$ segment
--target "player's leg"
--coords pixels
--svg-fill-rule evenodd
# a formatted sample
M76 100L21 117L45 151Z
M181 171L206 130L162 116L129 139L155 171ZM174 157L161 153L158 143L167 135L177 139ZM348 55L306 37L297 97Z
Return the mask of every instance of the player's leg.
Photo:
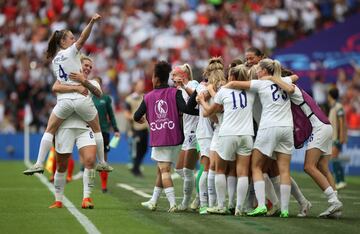
M79 150L80 156L84 166L83 183L83 192L82 209L93 209L94 205L91 196L91 194L95 184L95 174L96 152L96 143L94 139L90 137L89 130L78 130L79 133L77 139L77 146Z
M237 184L237 193L236 206L235 215L238 216L244 215L243 214L244 205L249 185L249 179L248 174L249 176L250 162L250 155L242 155L238 154L236 158L236 164Z
M107 155L110 150L109 141L110 143L110 137L109 133L105 132L102 132L103 137L104 141L104 158L107 163ZM107 188L108 172L106 171L100 171L99 174L100 174L101 184L101 188L103 193L106 193L108 191Z
M55 197L55 202L48 208L62 208L62 203L63 199L64 189L66 182L65 176L68 163L68 160L71 155L72 154L59 154L55 152L56 163L57 167L54 177Z
M261 151L255 148L252 153L251 164L252 176L254 185L255 195L257 199L258 203L258 205L256 209L251 212L248 213L248 215L253 216L263 215L267 213L267 209L265 205L265 184L263 176L262 169L263 168L266 161L266 159L261 152Z
M226 179L227 183L228 201L228 208L229 210L233 215L235 212L236 203L235 205L236 199L235 200L237 184L236 165L236 161L228 161L227 164L227 175Z
M161 173L159 166L157 164L156 169L156 178L155 187L154 187L152 196L150 200L145 202L142 202L141 205L146 208L150 210L155 211L157 207L158 199L159 199L163 189Z
M44 163L47 156L50 150L53 145L53 142L54 136L57 130L65 118L69 116L66 112L70 112L65 105L59 105L59 102L55 107L49 118L47 127L45 132L42 137L40 144L39 150L36 163L30 168L22 172L26 175L32 175L35 173L43 173L44 171ZM65 110L61 110L61 106L65 106L64 107ZM62 118L58 117L57 116L62 116Z
M343 206L342 202L338 200L337 192L334 188L334 180L331 173L329 169L329 161L330 157L329 155L327 156L322 156L319 161L318 163L318 167L322 174L326 177L329 184L329 186L324 190L323 190L325 195L328 199L329 206L328 209L323 212L318 216L323 217L327 217L332 215L333 214L342 210Z

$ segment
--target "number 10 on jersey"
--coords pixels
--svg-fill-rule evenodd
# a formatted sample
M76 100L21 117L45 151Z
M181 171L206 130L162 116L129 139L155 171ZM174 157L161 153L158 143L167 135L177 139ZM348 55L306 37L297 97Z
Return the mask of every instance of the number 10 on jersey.
M246 93L244 90L239 93L238 94L239 98L239 102L240 106L242 109L246 107L247 105L247 98ZM235 92L233 92L235 91L231 92L233 101L233 110L237 109L238 108L237 103Z

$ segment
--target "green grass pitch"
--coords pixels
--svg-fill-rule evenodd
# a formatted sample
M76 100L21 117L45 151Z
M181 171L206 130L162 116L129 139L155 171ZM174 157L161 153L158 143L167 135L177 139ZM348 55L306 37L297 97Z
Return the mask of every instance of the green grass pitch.
M289 219L281 219L277 217L240 217L211 215L201 216L194 212L175 213L171 214L167 213L168 203L163 193L157 211L153 212L142 208L140 203L147 199L117 186L118 183L124 183L151 195L155 179L155 166L145 166L145 178L134 178L124 165L115 165L115 171L109 175L108 194L101 193L99 177L97 176L95 189L92 196L95 204L95 210L81 210L82 190L82 179L67 184L65 188L65 195L98 229L102 233L208 233L272 233L276 234L309 233L360 233L360 177L347 177L348 187L338 193L344 204L343 217L338 220L317 218L318 214L327 208L327 202L320 190L312 180L305 173L292 173L304 194L313 204L309 218L297 218L298 207L295 201L291 199ZM22 161L0 161L0 233L85 233L84 229L71 213L65 208L59 209L47 209L54 199L50 191L34 176L25 176L21 174L25 167ZM182 181L178 179L174 181L176 189L177 202L181 202L182 190Z

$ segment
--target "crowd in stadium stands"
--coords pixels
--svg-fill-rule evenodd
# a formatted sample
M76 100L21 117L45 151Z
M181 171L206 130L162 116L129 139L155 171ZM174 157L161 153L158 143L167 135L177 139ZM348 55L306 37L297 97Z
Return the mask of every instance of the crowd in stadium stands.
M0 132L14 132L23 130L24 107L27 102L31 105L33 116L33 126L36 131L43 131L56 100L51 90L54 79L44 55L49 37L54 30L68 28L78 34L90 17L96 12L103 16L101 23L96 27L83 51L94 59L93 75L97 75L103 78L105 90L111 95L118 110L123 106L124 97L131 92L133 83L140 79L145 79L147 90L151 89L151 69L155 61L164 59L174 64L187 62L193 66L195 77L199 77L209 58L213 56L222 56L226 64L232 59L243 54L245 49L251 46L257 47L270 54L275 48L285 46L320 29L330 27L335 21L343 21L345 16L359 10L358 0L336 0L332 1L322 0L259 0L255 1L187 0L56 0L49 1L38 0L9 0L0 2ZM350 98L346 105L349 113L360 113L359 86L360 73L358 69L352 80L340 71L338 84L341 94Z

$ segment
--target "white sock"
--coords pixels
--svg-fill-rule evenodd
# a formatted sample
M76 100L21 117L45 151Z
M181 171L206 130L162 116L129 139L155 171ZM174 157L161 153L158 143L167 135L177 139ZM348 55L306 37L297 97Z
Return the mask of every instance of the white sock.
M89 198L91 194L92 190L94 186L95 174L95 170L93 169L89 169L85 168L84 170L83 179L83 198Z
M254 184L255 193L258 203L258 207L266 206L265 205L265 182L262 180L258 181L255 181Z
M295 196L294 197L301 206L304 202L308 201L307 200L302 193L299 187L293 178L291 176L291 195Z
M200 205L201 207L208 206L208 188L207 183L208 177L208 173L207 171L203 171L199 181L199 187Z
M216 204L216 200L217 194L216 196L215 181L215 171L211 170L209 170L208 179L208 191L209 203L209 207L214 207Z
M183 168L184 174L184 184L183 191L184 197L182 203L182 204L184 207L188 207L190 202L192 193L194 186L195 181L194 174L194 170L189 169L187 168Z
M273 186L275 190L275 191L276 194L279 200L280 196L280 176L278 176L270 178L273 184Z
M228 175L227 180L228 200L228 207L230 208L234 208L235 206L235 196L236 190L237 178L234 176L229 176Z
M38 165L42 165L43 167L46 158L53 144L53 137L54 137L51 133L45 132L41 140L39 150L36 164Z
M281 204L281 211L288 211L290 196L291 190L291 186L286 184L281 184L280 186L280 190L281 196L280 194Z
M329 203L333 202L337 202L339 201L335 192L331 186L329 186L324 192L324 193L327 198Z
M61 201L62 203L64 190L65 184L65 180L66 182L65 176L66 172L62 173L56 171L54 177L55 196L55 198L56 201Z
M104 156L104 146L103 137L101 132L97 132L99 133L94 133L95 140L97 149L97 156L100 163L105 163Z
M162 188L160 187L155 186L153 191L152 198L151 196L150 202L154 204L157 204L157 202L162 192Z
M174 187L167 187L169 188L165 188L164 191L168 200L170 204L170 207L172 207L176 205L175 194Z
M249 183L247 175L242 177L238 177L237 186L237 200L236 207L240 210L242 210L244 207L244 202L248 191Z
M278 204L279 201L277 196L273 185L272 182L269 177L267 173L265 173L263 174L265 185L265 190L266 196L270 201L273 204Z
M254 203L255 197L254 185L252 179L249 184L247 195L245 199L244 206L243 205L243 210L253 210Z
M175 172L183 179L184 179L184 173L183 168L179 169L174 169Z
M215 185L217 197L218 205L219 208L223 208L225 207L226 193L226 179L225 174L216 174L215 177Z

